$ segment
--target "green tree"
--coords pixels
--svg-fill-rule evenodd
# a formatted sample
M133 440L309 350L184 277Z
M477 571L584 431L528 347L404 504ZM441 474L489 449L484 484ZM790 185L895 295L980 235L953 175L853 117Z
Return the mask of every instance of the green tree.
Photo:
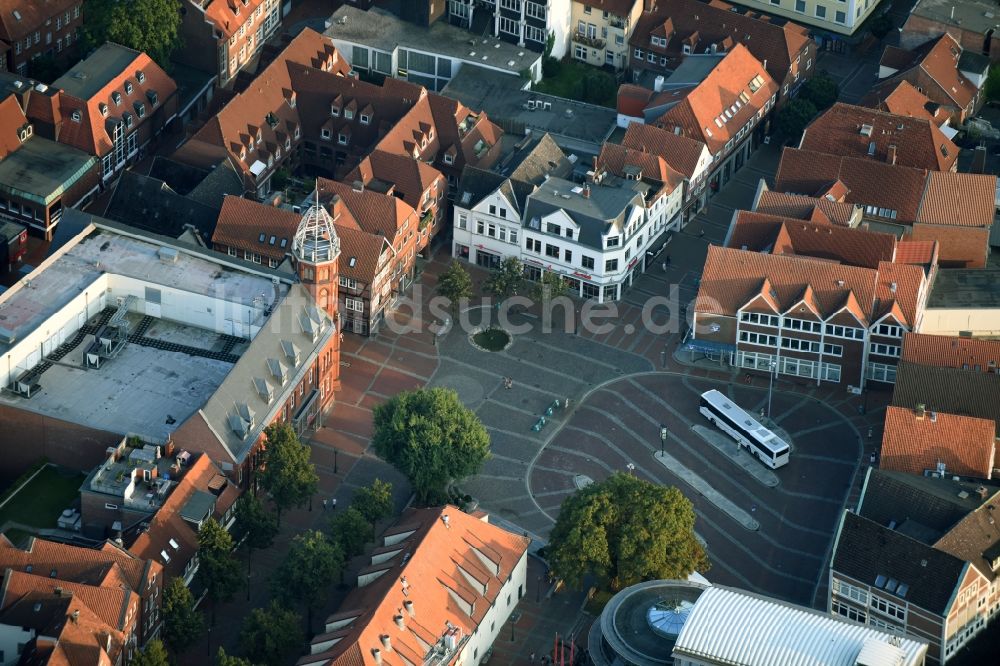
M163 591L162 609L163 625L162 639L173 654L181 654L194 643L202 634L204 627L204 621L202 615L194 608L195 600L190 590L181 577L175 577L165 587Z
M267 608L254 608L245 620L240 631L240 644L245 655L252 661L257 663L272 664L285 663L290 655L297 651L304 639L300 615L273 600Z
M438 293L450 300L452 308L456 308L461 299L472 297L473 287L470 275L458 260L453 260L447 269L438 277L437 286Z
M392 494L392 484L376 478L371 485L362 487L357 490L352 501L352 507L357 509L374 528L378 521L393 515L394 505Z
M274 423L265 430L267 446L264 458L264 468L260 478L260 484L270 495L276 507L279 526L282 511L289 508L302 506L316 493L318 482L318 476L310 459L311 449L306 445L302 444L292 427L286 423Z
M532 286L532 297L536 300L541 301L545 299L554 299L567 294L569 290L567 285L560 275L551 271L546 271L541 275L541 279Z
M344 511L336 513L329 523L333 539L340 543L346 558L354 557L362 552L365 544L374 538L374 531L371 524L365 517L359 509L352 505Z
M811 101L799 98L790 101L778 114L776 121L778 129L790 139L798 140L805 128L817 114L817 108Z
M266 508L260 498L253 494L248 492L241 497L237 505L236 516L236 524L246 535L245 543L247 551L247 574L250 575L252 552L256 549L265 549L271 546L279 531L277 517Z
M181 21L181 0L88 0L86 10L86 21L83 34L88 49L99 47L108 40L147 53L161 68L168 69L171 54L182 44L179 29Z
M216 666L257 666L248 659L227 654L224 649L220 647L216 656ZM296 621L296 628L298 623Z
M484 284L484 289L502 301L509 297L517 294L523 283L523 263L516 257L506 257L494 268Z
M339 542L328 539L324 533L317 531L307 531L298 535L292 540L290 549L283 562L275 574L273 581L275 595L288 602L303 601L307 612L307 627L312 628L312 610L324 600L328 589L343 569L344 561L344 551Z
M130 666L170 666L169 656L163 642L158 639L155 639L148 642L144 649L137 652L130 662Z
M454 390L439 388L431 388L399 393L389 401L375 408L373 445L377 454L394 465L407 476L421 502L442 496L450 481L460 479L479 472L489 456L490 439L488 433L476 415L462 404Z
M830 107L836 102L839 95L839 87L835 80L825 72L820 72L808 80L802 87L800 94L800 98L812 102L818 111L823 111Z
M212 605L212 625L215 620L215 607L217 602L231 600L241 583L240 568L233 554L233 540L228 531L211 517L201 525L198 535L199 548L198 553L199 564L196 579L203 586Z
M583 101L596 105L607 106L614 106L617 87L615 80L611 75L604 71L596 69L587 73L582 82L583 88Z
M579 586L586 574L593 574L613 591L649 579L684 579L695 570L706 571L709 565L706 554L694 534L695 514L691 503L675 487L663 487L624 473L616 473L604 481L587 486L564 501L550 537L547 554L553 573L571 586Z
M985 84L985 92L988 101L995 101L1000 100L1000 66L991 66L989 70L987 80Z

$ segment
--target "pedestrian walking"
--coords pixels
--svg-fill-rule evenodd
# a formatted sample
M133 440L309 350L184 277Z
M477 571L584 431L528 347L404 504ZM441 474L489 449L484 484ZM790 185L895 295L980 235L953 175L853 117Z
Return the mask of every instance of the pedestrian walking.
M662 269L664 273L665 271L666 273L668 264L665 260L662 264Z
M325 510L327 510L328 506L328 501L327 499L323 499L322 502L324 511Z
M534 663L536 655L533 651L530 655L529 660L530 658L530 663Z
M337 507L337 499L333 497L330 501L331 505L331 510L335 510Z

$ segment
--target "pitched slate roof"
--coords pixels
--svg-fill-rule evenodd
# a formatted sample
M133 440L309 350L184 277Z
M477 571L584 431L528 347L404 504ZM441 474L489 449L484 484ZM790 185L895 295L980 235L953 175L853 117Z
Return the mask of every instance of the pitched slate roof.
M514 151L501 162L497 163L492 169L513 179L539 185L549 176L564 178L569 176L573 170L573 164L548 132L536 138L527 140L521 148Z
M182 235L189 225L194 227L207 245L211 240L219 211L175 192L164 181L146 176L127 169L121 174L103 216L140 229L176 239Z
M802 256L828 260L848 265L877 269L881 261L894 261L896 240L894 235L862 230L796 220L779 216L747 211L737 211L727 246L759 252L765 251L775 255Z
M897 365L897 379L891 404L911 410L918 404L924 404L927 410L990 419L1000 425L1000 374L970 371L952 368L928 366L904 361Z
M949 171L958 159L958 147L942 133L939 127L929 120L896 115L868 108L838 102L810 123L804 130L799 149L894 163L891 153L895 152L895 165L934 170Z
M948 367L959 369L973 369L984 372L1000 372L1000 340L969 338L953 336L916 333L904 333L901 360L928 366Z
M849 511L845 511L836 541L831 567L834 571L873 586L879 576L905 584L908 588L904 597L907 601L935 614L946 615L950 609L955 592L961 583L967 563L958 558ZM882 591L883 596L890 596L888 592Z
M1000 493L995 492L978 508L969 514L935 543L935 548L972 563L988 580L993 581L997 576L996 563L1000 555L1000 531L997 526L997 517L1000 512Z
M982 174L937 172L931 171L928 175L916 221L923 223L986 228L992 225L995 213L995 204L997 177L991 174Z
M832 224L849 227L855 212L855 205L847 203L835 201L825 197L813 197L797 194L790 194L769 189L763 191L756 203L754 208L755 212L804 220L816 221L816 211L820 211L825 219Z
M113 140L109 132L111 121L120 122L126 113L131 114L138 126L144 119L138 116L137 105L143 105L145 118L150 118L159 107L178 90L175 82L147 54L110 42L103 45L53 83L52 87L60 90L59 99L62 121L56 138L60 142L77 148L92 156L104 155L113 149ZM73 111L80 111L80 122L72 119ZM153 94L157 100L156 104L151 103Z
M777 81L783 81L803 48L812 43L806 28L789 20L781 24L767 20L763 15L746 11L731 11L731 5L720 2L706 3L695 0L658 0L653 11L643 11L629 40L631 46L664 53L681 54L681 41L696 34L695 41L704 46L713 43L722 44L726 39L741 43L748 48L758 60L767 62L769 75ZM658 30L657 34L670 38L665 49L651 46L649 35Z
M392 651L410 663L423 663L427 649L442 640L450 625L457 628L462 638L476 631L493 605L505 603L499 598L500 590L525 554L530 540L489 523L487 517L467 514L452 506L428 509L409 509L384 535L386 546L376 550L382 561L362 570L359 576L378 574L374 581L351 591L340 606L340 612L327 618L327 631L313 638L314 653L301 658L297 664L368 664L373 648L386 653L381 637L390 636ZM412 613L404 608L405 601L411 603Z
M913 409L890 406L887 410L881 452L881 465L885 469L921 474L926 470L934 470L939 463L945 464L947 474L987 479L991 478L994 465L996 442L996 425L992 420L937 412L926 413L920 418Z
M627 129L622 143L625 147L652 153L664 159L670 167L681 173L689 180L693 178L700 159L706 147L703 141L670 132L656 126L639 123L631 123Z
M738 132L752 120L778 90L779 86L747 48L738 43L732 50L724 56L700 83L654 122L672 133L679 127L684 135L705 143L713 154L723 150L727 142L735 138Z
M220 209L227 194L240 196L244 190L243 184L240 176L233 167L229 160L223 160L213 168L209 172L186 196L193 200L215 209Z

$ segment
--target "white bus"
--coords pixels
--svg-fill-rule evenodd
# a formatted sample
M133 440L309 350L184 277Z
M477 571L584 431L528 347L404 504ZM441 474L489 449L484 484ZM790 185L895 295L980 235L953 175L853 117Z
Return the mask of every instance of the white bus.
M700 402L700 412L711 422L728 434L764 464L774 469L789 463L789 447L787 443L757 421L717 390L712 389L702 394Z

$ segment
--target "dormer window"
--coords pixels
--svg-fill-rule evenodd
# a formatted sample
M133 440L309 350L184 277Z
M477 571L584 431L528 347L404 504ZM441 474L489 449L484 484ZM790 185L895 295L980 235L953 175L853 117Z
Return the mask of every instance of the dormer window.
M300 129L297 125L294 130L294 137L297 141L301 136Z
M125 81L124 86L124 88L126 95L131 95L133 92L133 88L134 90L132 83L128 81Z
M158 96L155 90L149 90L145 93L147 98L150 103L151 107L155 107L158 102Z
M428 132L427 136L429 141L433 141L435 137L434 130L432 127Z
M291 139L286 137L285 142L285 148L286 150L290 150L291 146Z
M353 110L348 108L344 110L344 115L345 119L349 120L353 119L354 115L354 111Z
M242 161L246 159L246 149L241 147L239 154L240 160Z
M262 133L260 129L258 129L256 135L256 143L259 145L262 141Z
M121 93L114 91L111 95L112 101L116 106L120 106L122 99Z
M342 145L347 145L349 141L349 136L345 134L341 133L339 134L338 135L338 143Z
M145 79L145 74L140 70L136 72L136 78L139 84L140 84L144 83Z
M98 106L100 114L104 117L108 117L109 111L107 104L101 102Z
M453 164L454 162L454 156L449 153L446 153L443 158L445 164Z
M145 114L145 105L140 102L134 102L134 106L136 113L139 118L143 118Z
M133 118L132 114L128 112L123 112L123 120L126 128L131 128L133 124Z
M287 102L290 108L295 108L296 106L297 95L295 91L292 91L290 95L287 99Z
M365 114L361 114L360 116L360 120L361 124L365 125L369 124L371 119L369 115Z
M324 129L321 129L321 138L325 140L330 140L332 136L332 134L330 130L326 128L322 128Z
M427 144L427 140L426 138L422 138L421 141L421 149L426 148Z
M331 116L334 117L339 117L341 112L340 106L339 106L335 104L331 104Z
M280 160L282 155L280 147L277 147L275 153L275 159L276 159Z

